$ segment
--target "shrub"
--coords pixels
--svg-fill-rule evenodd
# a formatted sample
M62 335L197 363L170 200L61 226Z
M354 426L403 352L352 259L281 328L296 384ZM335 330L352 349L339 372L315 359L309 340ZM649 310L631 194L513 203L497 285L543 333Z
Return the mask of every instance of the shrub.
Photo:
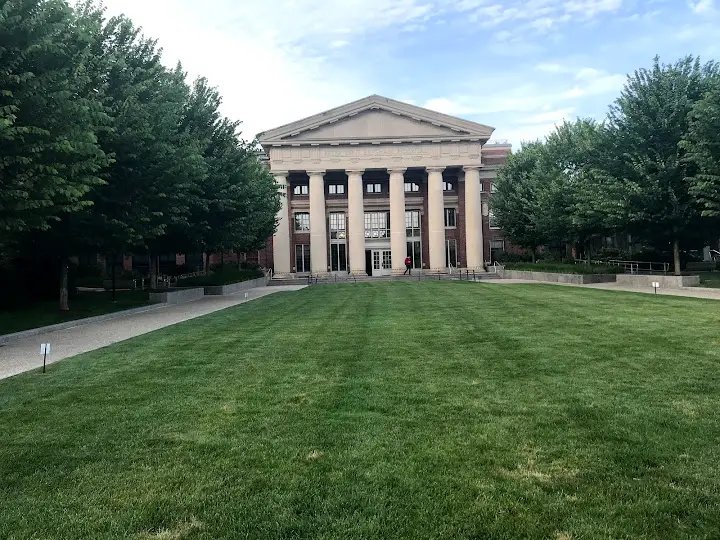
M178 281L178 287L220 286L259 278L263 277L263 272L258 269L243 269L239 270L227 266L206 276L202 276L184 279Z
M511 263L506 265L505 268L511 270L517 270L569 274L614 274L623 273L623 269L619 267L614 266L579 264L568 264L540 262L535 264L529 263Z
M77 287L94 288L102 288L104 285L104 280L102 276L85 276L83 277L78 277L75 283Z
M512 263L529 262L532 260L532 256L529 254L523 254L502 252L494 255L494 260L499 263Z

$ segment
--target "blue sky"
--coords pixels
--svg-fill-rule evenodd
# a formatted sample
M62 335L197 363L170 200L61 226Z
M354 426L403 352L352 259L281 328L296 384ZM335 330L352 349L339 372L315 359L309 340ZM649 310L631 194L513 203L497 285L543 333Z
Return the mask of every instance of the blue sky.
M628 73L650 65L655 54L668 63L688 54L700 55L702 60L720 59L720 0L201 0L104 0L109 14L126 13L164 48L164 59L169 65L181 60L190 77L203 75L220 88L224 98L223 112L231 118L242 120L246 137L374 93L494 126L496 139L509 139L513 144L547 135L557 123L580 116L602 118L621 89Z

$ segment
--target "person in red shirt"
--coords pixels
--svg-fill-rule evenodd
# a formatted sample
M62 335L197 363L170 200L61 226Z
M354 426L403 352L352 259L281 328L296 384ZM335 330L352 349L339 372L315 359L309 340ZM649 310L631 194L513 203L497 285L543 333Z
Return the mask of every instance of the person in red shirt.
M407 275L405 274L411 275L412 261L410 257L408 257L410 256L406 257L404 263L405 261L406 270L403 275Z

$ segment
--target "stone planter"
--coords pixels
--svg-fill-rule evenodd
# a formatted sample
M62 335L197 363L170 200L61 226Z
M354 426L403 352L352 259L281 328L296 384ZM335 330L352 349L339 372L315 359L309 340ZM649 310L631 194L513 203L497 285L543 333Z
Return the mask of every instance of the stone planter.
M520 279L556 283L564 283L582 285L582 284L603 283L615 282L617 277L615 274L566 274L543 272L512 270L499 269L497 273L504 279Z
M634 287L643 288L652 288L652 282L658 282L661 288L677 289L684 287L700 286L700 277L697 275L684 276L664 275L660 276L654 275L640 275L622 274L617 276L617 280L618 284Z
M234 283L221 286L204 286L204 294L210 296L225 295L229 295L244 291L258 287L262 287L268 285L268 277L257 278L257 279Z
M169 289L165 292L150 292L149 297L151 303L159 303L178 304L188 302L202 298L204 295L204 288L200 287L201 288L177 289Z

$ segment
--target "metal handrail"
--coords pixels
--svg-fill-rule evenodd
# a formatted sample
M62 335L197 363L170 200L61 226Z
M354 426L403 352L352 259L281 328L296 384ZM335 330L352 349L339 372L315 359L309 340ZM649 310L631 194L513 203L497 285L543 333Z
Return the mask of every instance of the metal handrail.
M638 261L618 260L612 259L604 261L600 260L575 259L575 264L592 264L616 266L620 267L632 274L648 273L652 274L657 273L668 274L670 267L670 263L654 261Z

